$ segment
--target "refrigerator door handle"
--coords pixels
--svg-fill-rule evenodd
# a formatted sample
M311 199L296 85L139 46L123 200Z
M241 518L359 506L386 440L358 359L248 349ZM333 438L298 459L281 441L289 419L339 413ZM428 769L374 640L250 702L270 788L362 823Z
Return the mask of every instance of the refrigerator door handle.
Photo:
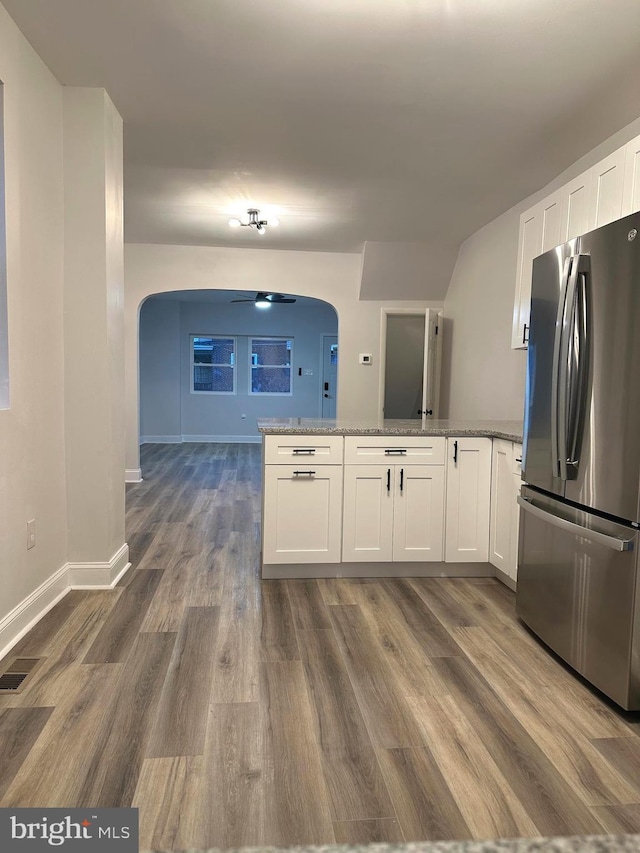
M569 399L567 417L568 431L567 464L572 470L568 472L568 477L575 477L579 461L578 456L584 413L584 406L587 394L587 384L589 365L589 324L587 276L590 270L590 257L586 255L576 255L573 260L575 274L575 286L571 294L569 317L569 328L567 357L569 368Z
M634 539L626 540L586 528L580 525L557 516L535 505L530 500L518 495L517 500L520 507L524 510L545 522L566 532L588 539L615 551L632 551L634 547Z
M555 329L552 374L551 403L551 448L552 454L553 476L566 479L566 391L567 375L566 346L564 346L567 304L567 293L573 258L568 256L564 263ZM565 461L563 470L562 462L563 456Z

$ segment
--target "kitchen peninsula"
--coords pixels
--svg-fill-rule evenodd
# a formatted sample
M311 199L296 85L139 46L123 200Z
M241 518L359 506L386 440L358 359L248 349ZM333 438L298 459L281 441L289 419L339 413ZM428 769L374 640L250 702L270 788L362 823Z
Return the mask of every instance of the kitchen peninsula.
M266 578L361 577L496 576L514 589L517 540L517 494L520 482L522 424L514 421L390 420L375 422L294 418L257 420L263 439L262 577Z

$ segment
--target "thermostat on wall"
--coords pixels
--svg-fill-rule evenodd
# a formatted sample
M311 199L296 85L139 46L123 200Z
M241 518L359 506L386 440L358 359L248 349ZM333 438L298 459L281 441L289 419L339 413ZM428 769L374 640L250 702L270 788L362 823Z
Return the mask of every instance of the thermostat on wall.
M362 364L371 364L372 362L372 354L362 353L359 356L359 363Z

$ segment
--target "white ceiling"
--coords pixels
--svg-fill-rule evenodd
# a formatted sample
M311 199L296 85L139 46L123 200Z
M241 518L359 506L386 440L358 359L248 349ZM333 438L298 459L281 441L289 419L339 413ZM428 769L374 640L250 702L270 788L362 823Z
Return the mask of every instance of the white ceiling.
M638 83L640 72L640 1L632 0L257 0L3 0L4 5L57 78L66 85L105 86L125 121L126 240L144 242L358 252L366 241L415 241L452 256L463 238L554 177L572 162L639 114ZM262 237L246 229L229 229L227 219L251 205L280 216L281 226Z

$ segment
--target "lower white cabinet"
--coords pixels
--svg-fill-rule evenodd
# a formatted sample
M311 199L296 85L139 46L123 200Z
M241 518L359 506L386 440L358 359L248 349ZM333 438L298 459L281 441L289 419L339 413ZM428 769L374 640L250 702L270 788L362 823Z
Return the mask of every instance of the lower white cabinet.
M517 574L518 532L519 510L517 499L521 484L520 469L522 446L508 441L494 439L492 455L491 512L490 539L490 562L515 582Z
M440 465L346 465L344 471L344 501L342 562L441 561L443 556L444 494L444 466Z
M310 459L311 464L297 465L264 465L263 562L269 564L304 563L339 563L341 558L342 499L343 465L314 465Z
M447 473L445 529L445 562L488 562L489 542L491 468L491 442L490 438L461 437L447 440Z

